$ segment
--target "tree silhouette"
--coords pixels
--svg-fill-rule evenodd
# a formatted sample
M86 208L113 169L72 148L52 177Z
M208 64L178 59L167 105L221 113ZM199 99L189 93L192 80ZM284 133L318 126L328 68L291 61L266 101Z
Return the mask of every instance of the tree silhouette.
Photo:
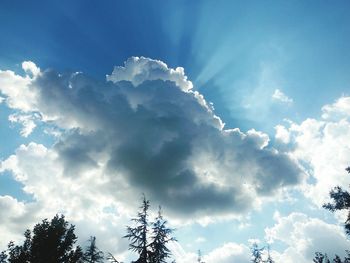
M336 256L333 260L334 263L342 263L341 259L337 254Z
M60 216L56 215L50 222L45 219L41 224L37 224L34 228L33 232L33 236L31 244L31 256L33 262L53 262L79 262L82 256L82 251L80 247L77 247L74 251L73 247L77 239L76 235L74 233L75 227L69 224L65 219L63 215Z
M252 245L251 250L252 255L251 260L252 263L259 263L263 262L262 257L262 252L264 248L259 248L256 242L255 241Z
M112 253L108 253L107 257L105 258L108 260L112 263L122 263L124 262L119 262L113 255Z
M328 203L323 205L324 208L333 212L340 210L349 210L347 211L348 213L347 218L344 224L345 231L348 236L350 236L350 193L347 191L338 186L337 186L330 191L330 196L333 200L333 203ZM327 255L320 252L316 252L314 257L313 262L327 263L330 262ZM346 251L347 255L344 259L343 263L350 263L350 255L349 251ZM342 262L339 256L335 255L333 262L337 263L341 263ZM350 167L347 167L345 170L350 174Z
M6 251L2 251L0 254L0 263L6 263L7 261L7 256Z
M148 211L150 207L150 201L146 199L145 195L143 195L142 204L136 218L133 218L134 226L127 226L127 233L123 238L128 238L130 242L128 249L138 253L139 257L134 263L164 263L172 255L167 245L168 243L177 240L170 235L173 233L173 229L167 227L167 221L163 217L161 208L159 206L158 215L153 223L151 223L151 228L150 230L149 216ZM107 259L113 262L118 262L110 253Z
M315 256L313 260L314 263L330 263L330 261L327 255L328 254L323 254L319 252L317 252L316 251Z
M149 231L148 226L149 228L148 217L148 211L150 206L150 202L146 198L144 194L141 207L140 205L140 210L137 217L131 220L137 225L134 227L127 226L127 235L124 236L124 238L128 238L130 240L129 249L139 254L139 259L134 263L145 263L149 262L150 253L148 250L148 243L147 236Z
M198 253L197 262L200 263L204 263L202 260L202 255L201 250L198 250L198 251L197 255Z
M33 236L30 230L28 230L24 233L25 239L23 245L15 245L14 242L10 242L8 246L8 262L11 263L68 263L78 263L82 262L82 251L80 247L73 248L77 238L74 233L74 226L68 224L63 215L60 216L56 215L50 222L46 219L42 221L42 223L35 225L33 232ZM3 262L6 262L5 252L2 254Z
M275 263L275 262L272 258L271 254L270 253L270 247L268 244L267 249L267 258L265 262L268 263Z
M342 189L341 187L337 186L330 192L330 196L333 200L333 203L328 203L323 205L323 207L333 212L339 210L348 210L348 215L344 225L346 233L346 234L350 236L350 193L347 191ZM349 174L350 172L350 167L347 167L346 170Z
M23 245L19 246L20 245L15 245L12 241L8 244L8 248L9 254L8 262L13 263L30 262L32 257L31 256L31 234L30 230L26 230L24 234L25 238Z
M168 243L172 241L176 241L175 237L171 237L172 232L173 234L173 229L171 229L166 226L167 222L163 217L161 208L159 205L158 215L155 220L152 224L152 238L151 236L152 241L149 246L151 247L150 259L152 263L162 263L166 262L166 259L170 257L171 253L167 246Z
M50 222L46 219L34 226L33 231L26 230L24 234L25 239L22 245L16 245L13 241L9 242L7 250L0 253L0 263L100 263L104 262L104 253L98 249L96 243L96 237L90 236L89 243L84 253L80 246L76 246L77 237L74 232L75 227L67 222L63 216L56 215ZM171 255L171 251L167 246L169 242L177 240L172 236L173 230L167 226L167 221L163 217L161 207L159 207L158 214L151 226L148 220L148 211L150 207L150 203L143 194L142 204L136 218L131 219L136 226L127 226L127 233L123 238L128 238L130 242L128 249L138 253L139 257L134 263L166 263ZM106 259L111 262L116 263L120 262L109 252ZM173 259L172 263L176 263Z
M104 259L104 255L103 252L98 249L96 245L96 237L92 236L91 236L89 240L89 245L87 246L83 256L83 262L92 263L102 263Z

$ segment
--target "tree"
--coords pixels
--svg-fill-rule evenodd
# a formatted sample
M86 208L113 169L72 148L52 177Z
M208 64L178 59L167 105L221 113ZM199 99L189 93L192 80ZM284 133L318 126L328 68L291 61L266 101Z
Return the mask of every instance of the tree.
M346 234L350 236L350 193L347 191L342 189L342 188L338 186L333 189L332 189L330 193L330 197L333 199L333 203L328 203L323 205L323 207L333 212L339 210L348 210L348 215L344 225L346 233ZM350 167L347 167L346 170L349 174L350 172Z
M346 220L344 224L345 231L348 236L350 236L350 193L347 191L338 186L337 186L330 191L330 196L333 201L332 203L328 203L323 205L323 207L333 212L340 210L348 210L348 215ZM325 262L327 263L331 261L327 258L327 254L323 254L320 252L316 252L313 261L317 263L319 262L323 263ZM342 263L341 259L337 254L334 259L332 261L336 263ZM345 257L343 262L346 263L350 262L350 255L348 251L345 252L347 252L347 256ZM345 170L350 174L350 167L347 167Z
M316 252L315 255L314 259L313 260L314 263L330 263L330 259L329 261L327 254L324 254L320 252Z
M270 253L270 247L268 244L267 249L267 258L265 262L266 263L275 263L275 262L272 258L271 254Z
M112 255L114 254L108 253L107 257L105 258L108 260L113 263L122 263L124 262L120 262Z
M35 225L33 232L33 236L30 230L28 230L24 233L25 239L24 243L21 245L15 245L14 242L10 242L8 246L8 262L11 263L48 263L46 262L55 263L77 263L82 262L82 249L78 246L74 248L74 245L77 239L74 233L74 226L68 224L63 215L60 216L56 215L50 222L46 219L42 221L42 223Z
M2 251L0 254L0 263L6 263L7 261L7 256L6 251Z
M133 218L134 226L127 226L127 233L123 238L128 238L130 242L128 249L138 253L139 257L134 263L164 263L172 255L167 245L170 241L176 241L175 237L171 237L173 230L167 227L167 221L163 217L161 208L159 207L158 215L155 220L151 225L151 235L150 232L150 225L148 217L149 217L148 211L150 207L150 201L146 199L145 195L143 195L142 204L136 218ZM109 253L108 259L112 262L119 262Z
M263 262L262 257L262 252L264 248L259 248L256 242L255 241L252 245L251 250L252 255L251 260L252 263L259 263Z
M350 263L350 251L348 250L346 250L347 255L346 256L344 260L344 263Z
M342 263L341 259L337 254L336 256L333 260L333 263Z
M30 230L26 230L24 234L25 238L23 245L19 246L20 245L16 245L11 241L8 245L9 256L8 261L10 263L14 263L31 262L32 257L31 256L31 234Z
M104 256L103 252L98 249L96 245L96 237L92 236L91 236L89 240L89 246L87 247L85 252L83 256L83 262L92 263L102 263L104 258Z
M38 224L34 227L31 248L31 256L33 262L53 262L80 262L82 255L82 251L80 247L73 249L75 242L76 244L77 238L74 233L75 227L69 224L65 219L63 215L59 216L57 215L49 222L47 219L43 220L41 224Z
M172 241L176 241L175 237L171 237L172 232L173 234L173 229L171 229L166 226L167 222L163 217L161 208L159 205L158 215L152 225L152 238L151 236L152 241L150 244L151 251L150 255L150 259L152 263L162 263L166 262L166 259L170 257L171 253L167 246L168 243Z
M148 241L147 239L149 230L148 215L148 211L150 206L150 202L146 198L144 194L141 207L140 205L140 210L137 217L131 220L136 224L135 227L127 226L127 235L124 236L124 238L128 238L130 240L129 249L139 254L139 259L134 263L148 263L149 259L150 253L148 249Z
M197 262L200 263L204 263L202 260L202 255L201 250L198 250L198 251L197 255L198 253Z

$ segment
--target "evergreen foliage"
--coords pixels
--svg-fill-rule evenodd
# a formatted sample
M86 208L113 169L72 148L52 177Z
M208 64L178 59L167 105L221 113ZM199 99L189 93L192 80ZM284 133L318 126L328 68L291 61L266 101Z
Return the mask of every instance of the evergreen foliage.
M252 255L251 260L252 263L259 263L263 262L262 257L262 252L264 248L259 248L256 242L255 241L252 245L251 250Z
M202 261L202 255L201 250L198 250L198 254L197 261L199 263L206 263Z
M268 263L275 263L275 262L272 258L271 254L270 253L270 247L268 244L267 253L267 258L265 262Z
M333 260L333 263L342 263L341 259L337 254L336 256Z
M2 251L0 254L0 263L6 263L7 261L7 255L5 251Z
M90 263L103 263L104 261L104 256L103 252L98 249L96 245L96 237L92 236L91 236L89 240L89 245L87 246L85 251L83 255L83 262Z
M315 256L313 260L314 263L330 263L330 259L329 261L327 254L323 254L319 252L317 252L316 251Z
M129 249L139 254L139 259L135 262L140 263L145 263L149 262L148 240L147 237L149 231L148 229L149 225L148 220L148 211L150 206L150 202L143 196L142 204L138 213L138 217L131 219L136 225L133 227L127 226L127 235L124 236L124 238L128 238L130 242Z
M127 234L123 237L129 239L130 243L129 246L129 250L136 252L140 256L134 263L164 263L171 256L171 252L167 246L168 243L177 240L171 236L173 229L167 228L167 221L163 218L161 208L159 208L158 215L153 223L149 223L149 215L148 211L150 207L150 203L143 194L142 206L141 204L137 217L132 219L135 225L133 226L127 226Z
M151 255L150 259L152 263L162 263L166 262L166 259L170 257L171 253L167 245L170 241L176 241L175 237L171 237L171 235L173 231L173 229L171 229L166 226L167 222L163 217L161 207L159 207L158 214L157 218L155 220L152 224L152 235L151 239L152 241L150 244L151 251L150 255Z
M254 242L251 247L251 262L254 263L275 263L270 253L270 247L269 245L259 248L258 244L255 242Z

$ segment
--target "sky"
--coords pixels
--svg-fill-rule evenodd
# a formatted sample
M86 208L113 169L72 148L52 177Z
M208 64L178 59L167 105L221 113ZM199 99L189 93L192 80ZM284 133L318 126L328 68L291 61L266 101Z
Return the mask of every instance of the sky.
M90 235L96 236L98 246L125 261L135 258L124 239L125 227L136 214L143 192L150 200L153 215L160 204L170 225L176 229L177 243L170 244L173 255L180 263L195 262L199 248L206 263L249 262L251 242L257 241L261 247L269 245L276 262L311 262L316 250L343 256L350 243L343 230L344 214L327 212L321 205L329 201L329 190L338 185L347 188L350 182L345 169L349 165L350 147L350 30L349 1L303 1L184 1L135 1L11 1L5 0L0 3L0 213L1 250L11 240L20 241L24 231L43 219L62 213L75 225L80 244L85 245Z

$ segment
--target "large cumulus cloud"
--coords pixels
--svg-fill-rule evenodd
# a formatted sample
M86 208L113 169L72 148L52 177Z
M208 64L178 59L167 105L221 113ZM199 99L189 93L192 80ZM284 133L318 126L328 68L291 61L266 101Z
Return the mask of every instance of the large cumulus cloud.
M26 62L23 66L27 73L24 77L9 71L0 71L0 90L8 106L18 111L16 118L19 122L25 118L31 121L30 129L25 129L23 135L28 136L35 126L35 122L43 122L60 131L57 141L47 152L59 170L46 176L53 180L65 178L72 185L88 184L84 191L90 191L122 203L120 200L134 200L143 192L154 201L162 204L170 211L178 216L191 214L197 216L218 214L239 213L252 207L256 198L271 196L284 187L296 185L302 178L301 171L293 160L285 153L281 153L269 146L269 139L266 134L253 130L244 133L237 129L225 129L222 120L215 115L211 106L200 93L194 90L192 84L186 77L182 68L171 69L163 62L146 58L133 57L128 60L123 67L116 67L106 81L97 81L80 72L72 73L58 73L53 70L42 71L32 63ZM9 166L1 169L11 170L15 174L19 170L26 175L22 178L27 190L39 196L29 179L38 176L38 170L19 167L20 161L17 166ZM15 154L12 159L20 160L21 156Z

